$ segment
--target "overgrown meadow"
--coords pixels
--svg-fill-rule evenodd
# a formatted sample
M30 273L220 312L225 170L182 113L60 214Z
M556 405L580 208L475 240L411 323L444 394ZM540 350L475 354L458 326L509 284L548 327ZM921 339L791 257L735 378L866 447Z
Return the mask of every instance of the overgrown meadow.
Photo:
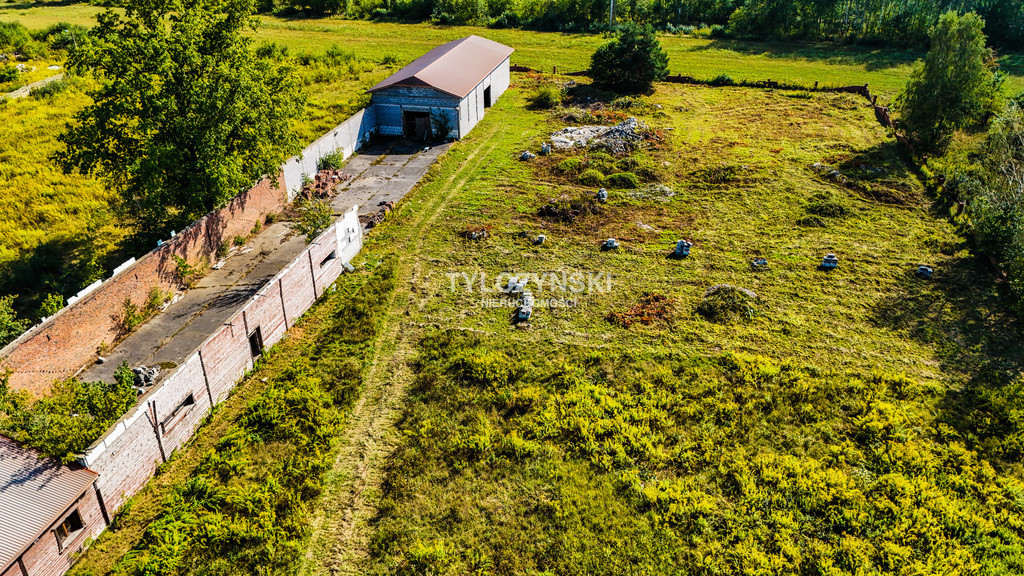
M369 244L371 252L402 236L403 216L416 212L426 197L447 195L451 201L416 253L406 255L410 301L400 321L421 335L405 415L398 425L403 442L389 464L367 560L357 566L370 573L621 574L844 573L1011 573L1021 570L1019 422L1012 407L1018 400L1019 332L986 265L972 258L860 97L730 88L659 86L655 95L594 110L572 106L530 111L524 99L538 84L522 77L471 136L453 148L435 176ZM572 293L576 307L535 308L529 323L513 326L511 306L491 307L505 278L563 272L612 273L612 288ZM571 124L616 121L633 114L648 123L657 137L630 154L568 151L522 163L517 151L538 148L550 132ZM756 293L738 314L701 316L708 287L731 284ZM527 287L540 302L566 298L563 285L550 281ZM689 258L667 258L679 238L694 242ZM492 235L481 241L467 240L462 232L486 224ZM818 268L825 253L837 253L841 265L831 273ZM619 250L600 251L599 244L609 236L620 240ZM931 281L913 274L921 263L935 268ZM602 182L610 191L606 205L592 199ZM611 177L633 168L638 181ZM488 277L483 287L466 279Z
M1021 506L1020 329L988 267L969 253L944 207L933 202L909 163L859 95L663 84L650 96L613 100L563 79L515 75L513 85L468 137L453 146L420 186L372 232L352 274L279 346L83 557L78 574L336 573L401 574L922 573L1001 574L1021 572ZM362 104L364 88L429 47L476 29L337 21L295 22L264 18L269 48L294 61L310 93L304 135L311 139ZM385 359L409 383L383 483L372 491L374 517L356 527L368 545L340 566L307 546L338 437L371 364ZM912 58L885 66L863 51L831 61L806 49L666 38L674 71L716 77L870 84L884 95L897 92ZM645 123L644 139L629 151L571 149L521 162L522 150L537 152L553 132L569 126L617 123L632 116ZM488 35L517 47L525 65L580 67L600 38L504 31ZM528 322L513 323L514 301L498 289L511 276L529 277L538 304ZM49 99L8 103L4 111L40 106L71 110L82 94L74 85ZM557 107L537 109L528 99L557 80ZM694 243L688 258L668 257L682 238ZM557 279L575 276L602 280L580 287ZM828 252L840 258L837 270L818 268ZM26 18L47 18L47 8L21 11ZM935 269L930 280L914 275L920 264ZM620 241L616 250L599 249L607 237ZM483 229L488 237L472 241L466 233ZM53 135L36 144L43 158ZM91 10L74 5L69 18Z

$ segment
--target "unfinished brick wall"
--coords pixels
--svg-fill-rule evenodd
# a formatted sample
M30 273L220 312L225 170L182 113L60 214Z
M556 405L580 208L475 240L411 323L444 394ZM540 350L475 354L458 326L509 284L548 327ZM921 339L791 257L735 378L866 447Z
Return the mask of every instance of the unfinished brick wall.
M140 399L139 404L118 422L86 452L80 462L100 474L96 484L111 515L146 484L157 466L188 441L212 406L224 400L241 377L254 367L249 337L258 331L266 349L278 342L286 332L343 271L343 262L347 262L361 250L362 237L356 209L353 208L315 240L286 267L250 298L246 305L213 334L180 366Z
M256 223L262 223L268 214L280 211L301 187L303 177L315 174L320 158L339 150L347 159L377 131L375 109L371 106L358 112L312 143L301 154L287 160L276 177L264 179L249 190L235 197L226 207L208 214L159 248L152 251L43 323L33 328L0 351L0 366L12 371L9 382L12 388L27 390L37 396L46 394L53 381L73 376L96 360L100 346L114 344L122 335L119 321L126 298L140 305L154 287L167 291L180 290L174 256L184 257L191 263L212 261L219 246L235 237L248 235Z
M45 393L54 380L71 376L96 360L98 348L103 344L112 344L121 336L120 315L126 298L140 305L154 287L168 292L181 289L173 256L185 257L189 262L212 261L219 246L237 236L247 236L256 224L263 222L268 214L279 211L288 203L283 176L263 180L246 192L237 196L226 206L205 216L159 248L152 251L84 297L66 308L43 324L31 330L0 352L3 366L13 371L10 378L11 388L28 390L37 396Z

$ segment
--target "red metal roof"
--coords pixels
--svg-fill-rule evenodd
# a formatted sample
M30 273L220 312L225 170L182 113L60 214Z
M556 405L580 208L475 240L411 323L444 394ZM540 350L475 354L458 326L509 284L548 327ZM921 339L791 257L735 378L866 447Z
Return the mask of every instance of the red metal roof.
M24 448L11 439L0 436L0 574L8 567L78 499L96 478L96 473L76 464L68 466L62 465L57 459L40 457L34 450Z
M393 86L422 86L431 87L461 99L467 95L506 59L515 51L508 46L474 35L473 35L438 46L378 84L371 88L369 93Z

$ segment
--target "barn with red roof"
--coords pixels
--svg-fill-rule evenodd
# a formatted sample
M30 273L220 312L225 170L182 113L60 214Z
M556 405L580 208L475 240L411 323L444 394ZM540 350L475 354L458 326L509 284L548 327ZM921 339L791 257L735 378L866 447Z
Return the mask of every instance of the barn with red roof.
M446 43L435 48L370 89L376 117L377 131L385 135L399 135L424 140L432 138L462 138L477 124L487 110L510 85L510 59L513 49L499 43L474 35Z

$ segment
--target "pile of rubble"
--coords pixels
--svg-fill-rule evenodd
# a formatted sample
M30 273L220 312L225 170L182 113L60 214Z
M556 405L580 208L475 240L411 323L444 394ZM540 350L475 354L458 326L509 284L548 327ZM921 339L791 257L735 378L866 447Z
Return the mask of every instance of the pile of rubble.
M336 185L340 183L352 179L351 175L338 169L325 169L318 172L311 181L305 184L300 194L304 199L323 198L328 198L334 195Z
M600 146L607 149L613 153L619 154L628 152L634 148L636 144L644 139L643 133L648 127L634 117L631 117L611 127L590 125L563 128L551 135L551 143L555 148L564 149L575 147Z
M368 217L365 223L365 227L368 229L372 228L382 222L387 214L394 209L395 203L391 201L383 201L378 204L380 207L378 211Z
M148 367L146 366L138 366L132 369L134 374L133 386L141 391L155 385L160 372L159 367L155 366Z

